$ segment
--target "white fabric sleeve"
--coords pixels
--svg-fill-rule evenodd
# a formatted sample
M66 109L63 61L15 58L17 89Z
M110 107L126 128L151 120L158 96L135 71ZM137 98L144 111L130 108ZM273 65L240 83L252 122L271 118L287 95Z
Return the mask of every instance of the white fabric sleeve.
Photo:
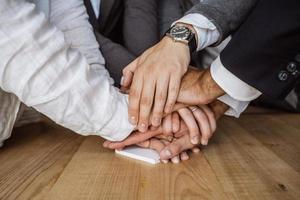
M220 57L218 57L212 64L210 69L212 78L213 78L216 83L231 97L236 100L241 101L251 101L259 97L262 93L256 89L241 80L224 67L224 66L221 62Z
M245 110L248 106L250 102L251 101L239 101L234 99L230 96L227 94L224 95L218 98L218 100L224 103L230 107L225 113L225 115L229 116L233 116L234 117L239 118L240 116Z
M106 70L100 67L92 67L88 65L87 61L80 52L69 47L65 41L63 33L47 22L44 15L36 12L33 4L24 1L2 0L0 7L0 59L0 87L5 91L13 93L23 102L27 105L33 107L59 124L71 129L76 132L85 135L98 135L113 141L119 141L125 139L131 132L134 128L128 121L128 101L127 97L119 92L118 89L113 87L110 80L109 75Z
M199 51L217 42L220 36L219 32L214 24L204 16L200 14L194 13L196 14L188 14L172 24L173 25L178 22L187 24L192 25L196 32L197 40L198 41L197 46L197 51Z

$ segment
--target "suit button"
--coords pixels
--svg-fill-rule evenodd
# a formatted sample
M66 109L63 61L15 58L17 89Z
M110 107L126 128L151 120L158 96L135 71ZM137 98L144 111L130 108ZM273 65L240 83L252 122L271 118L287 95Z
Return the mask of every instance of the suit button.
M299 63L300 63L300 54L298 54L295 56L295 60Z
M287 71L291 73L295 72L297 70L297 66L296 63L292 62L290 62L287 67Z
M279 80L282 81L282 82L287 80L289 76L288 72L286 71L280 71L278 75Z

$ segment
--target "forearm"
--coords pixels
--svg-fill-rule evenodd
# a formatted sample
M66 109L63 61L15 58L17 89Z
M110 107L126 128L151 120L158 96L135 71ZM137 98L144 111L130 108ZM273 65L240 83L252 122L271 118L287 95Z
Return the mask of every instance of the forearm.
M3 10L0 20L0 38L1 50L0 55L1 59L0 66L0 85L5 91L13 93L23 102L29 106L33 107L58 123L64 126L84 135L92 134L101 136L111 140L121 140L127 137L134 128L129 125L127 115L127 98L119 93L118 89L112 87L108 74L105 70L93 69L88 64L85 58L77 51L68 47L67 43L65 42L63 33L48 24L44 16L36 12L33 5L25 2L19 2L17 3L7 0L0 6Z

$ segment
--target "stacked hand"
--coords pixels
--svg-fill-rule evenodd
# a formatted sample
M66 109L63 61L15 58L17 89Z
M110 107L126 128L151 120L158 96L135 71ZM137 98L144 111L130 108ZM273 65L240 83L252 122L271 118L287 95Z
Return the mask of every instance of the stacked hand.
M214 101L207 106L183 108L179 109L178 111L168 115L162 120L162 125L154 130L149 130L148 132L144 133L137 131L133 133L125 140L121 142L113 142L107 141L104 143L104 147L112 149L120 149L135 144L145 148L150 148L159 152L162 161L166 163L170 158L172 162L177 163L181 160L187 160L189 157L186 151L190 149L194 152L199 152L198 144L192 141L190 130L194 129L195 133L198 132L195 135L201 139L202 143L207 144L214 132L216 128L216 121L228 108L228 106L219 101ZM199 132L198 127L202 127ZM197 118L193 116L202 116ZM201 126L205 126L205 128Z
M190 59L189 49L185 44L173 42L170 38L165 37L162 41L145 52L123 70L123 78L121 82L123 90L129 91L129 118L131 123L137 126L138 131L133 133L125 141L117 143L105 142L103 146L114 149L119 149L132 144L137 144L143 147L151 148L160 152L161 159L166 161L171 158L175 162L179 161L179 157L183 160L188 159L188 155L184 151L193 148L200 143L205 146L216 129L216 119L226 111L228 107L215 99L225 93L213 80L210 74L210 70L201 70L189 67ZM194 149L195 152L200 149Z

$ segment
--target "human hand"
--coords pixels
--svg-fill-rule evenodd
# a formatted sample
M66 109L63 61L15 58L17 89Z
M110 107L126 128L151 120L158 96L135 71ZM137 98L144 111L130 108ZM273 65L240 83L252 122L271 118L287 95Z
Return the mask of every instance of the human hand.
M197 145L191 143L191 140L188 133L188 129L186 128L175 134L175 138L172 142L165 146L165 148L160 151L160 156L162 160L167 160L179 155L180 153L192 148L195 148ZM214 114L215 120L219 119L228 109L229 107L225 104L224 103L217 100L209 104L209 108L213 111ZM208 139L212 136L210 135Z
M147 130L149 123L155 126L159 126L164 112L169 114L172 110L177 98L180 86L182 76L186 73L190 60L190 55L188 46L185 44L177 42L173 42L169 37L164 37L159 43L146 51L138 58L126 67L123 71L123 78L120 84L125 88L130 86L129 101L129 118L131 123L138 126L139 131L144 132ZM150 114L152 110L152 115L150 120Z
M128 146L141 143L150 139L155 137L159 139L162 139L166 141L172 141L174 132L178 132L180 128L180 122L178 113L174 112L174 113L169 114L163 118L162 125L158 127L152 127L145 133L141 133L143 132L136 131L130 134L125 140L118 142L105 141L102 145L106 148L115 149L122 149Z
M184 147L187 148L185 145L190 143L195 146L198 142L193 142L193 136L198 136L200 141L199 131L198 126L200 127L201 133L201 144L206 145L216 129L216 120L225 113L228 108L227 105L219 101L214 101L207 107L203 106L195 110L192 106L190 109L193 110L193 114L185 110L180 111L181 115L179 116L184 119L180 121L177 113L173 113L172 117L168 117L163 120L163 125L155 130L151 130L146 133L135 132L131 134L128 138L123 141L119 142L113 142L107 141L104 143L104 147L112 149L121 149L127 146L135 144L139 144L148 140L151 138L156 137L163 138L161 137L168 138L160 135L164 132L168 136L172 129L174 133L174 137L179 138L183 137L185 134L189 136L183 139L178 142L184 142ZM190 131L193 130L195 135L191 136ZM170 123L170 119L172 119L172 128ZM189 143L184 139L189 138ZM195 118L192 118L194 114Z

